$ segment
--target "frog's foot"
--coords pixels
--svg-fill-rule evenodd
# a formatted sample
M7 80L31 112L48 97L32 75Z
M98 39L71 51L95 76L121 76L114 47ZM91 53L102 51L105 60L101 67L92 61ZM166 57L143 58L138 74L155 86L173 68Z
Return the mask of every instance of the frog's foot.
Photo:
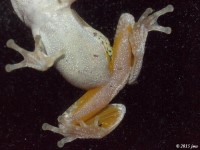
M7 72L10 72L17 69L25 67L30 67L40 71L44 71L46 70L53 65L55 61L63 55L64 55L64 51L58 51L55 55L51 56L49 56L44 53L45 49L41 41L41 37L40 36L36 36L35 39L35 50L32 52L26 50L20 47L11 39L7 41L7 47L11 48L20 53L24 58L24 60L19 63L15 64L7 64L5 68Z
M150 14L154 11L153 10L152 8L147 8L146 10L140 18L138 22L135 24L140 27L143 25L148 31L158 31L163 32L167 34L170 34L171 32L171 28L169 27L165 27L158 25L157 21L159 17L167 13L172 12L173 12L174 9L172 5L169 5L164 8L152 14Z
M63 115L58 118L59 122L59 127L55 127L46 123L43 124L42 129L52 131L52 132L60 134L64 136L64 138L57 143L58 147L63 147L65 143L71 142L72 141L78 138L85 139L94 138L92 139L97 139L102 138L108 134L116 128L119 124L123 118L126 111L126 109L124 105L120 104L111 104L102 110L102 111L92 118L86 121L79 121L78 124L74 124L70 121Z
M164 8L152 14L153 10L150 8L146 9L146 10L142 15L137 23L133 26L133 30L131 35L129 39L131 45L133 57L134 57L133 61L133 65L131 71L128 83L131 84L135 82L140 72L142 66L143 58L145 51L145 45L149 30L150 31L158 31L163 32L167 34L170 34L171 32L171 28L169 27L165 27L158 25L157 21L159 17L169 12L172 12L174 8L173 7L172 5L169 5Z

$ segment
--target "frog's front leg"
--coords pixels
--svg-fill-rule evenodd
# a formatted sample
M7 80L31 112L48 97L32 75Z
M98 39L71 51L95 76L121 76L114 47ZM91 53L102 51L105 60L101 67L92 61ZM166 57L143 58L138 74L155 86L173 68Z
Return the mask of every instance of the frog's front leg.
M24 58L24 60L19 63L15 64L7 64L5 68L7 72L10 72L17 69L27 67L33 68L40 71L44 71L46 70L53 65L55 61L63 55L64 55L64 51L59 51L55 54L53 56L49 56L46 54L45 53L45 47L44 47L40 36L36 36L35 39L35 50L32 52L26 50L18 46L12 39L8 40L7 45L7 47L11 48L20 53Z
M127 83L132 84L136 80L140 72L142 64L144 54L145 50L145 43L147 38L148 32L153 31L158 31L163 32L167 34L170 34L171 32L171 28L169 27L165 27L158 25L157 20L159 17L169 12L172 12L174 8L173 7L172 5L168 5L168 6L152 14L150 14L154 11L150 8L146 9L146 10L140 18L134 25L133 27L133 31L129 38L131 45L134 58L134 60L132 70L129 78L129 82Z

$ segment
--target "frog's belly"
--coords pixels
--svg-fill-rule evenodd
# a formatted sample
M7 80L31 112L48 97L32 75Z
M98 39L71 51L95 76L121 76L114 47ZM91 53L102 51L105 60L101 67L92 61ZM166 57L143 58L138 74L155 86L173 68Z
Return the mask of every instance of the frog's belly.
M101 41L94 38L94 34L85 29L85 27L77 21L71 13L71 10L67 13L62 13L53 17L46 23L40 28L38 33L33 30L33 35L39 34L42 38L42 41L45 47L46 53L50 56L54 55L57 51L64 50L66 55L62 58L56 63L56 67L68 82L69 82L75 86L85 89L101 85L106 82L109 78L109 73L108 62L104 46L102 45Z
M56 67L60 72L66 80L75 86L80 88L87 89L101 85L106 82L109 78L109 67L107 58L106 53L102 44L95 40L94 40L92 36L88 35L89 36L84 36L83 31L77 31L73 30L69 35L67 30L62 30L64 31L50 33L50 32L43 34L41 33L43 41L48 56L54 55L57 51L61 50L65 50L65 54L64 58L62 58L56 63Z
M106 58L101 58L99 55L99 59L95 54L93 57L89 57L85 59L82 59L83 57L76 58L75 54L74 56L67 55L69 56L66 56L57 62L56 67L65 79L73 85L80 88L85 89L89 89L95 87L101 86L102 85L108 81L110 76L109 72L108 65Z

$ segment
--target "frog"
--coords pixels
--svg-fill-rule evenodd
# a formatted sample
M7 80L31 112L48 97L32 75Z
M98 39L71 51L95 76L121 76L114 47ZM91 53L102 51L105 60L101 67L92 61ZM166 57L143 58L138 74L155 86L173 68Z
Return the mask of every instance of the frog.
M31 29L35 44L34 51L27 50L16 44L13 39L9 39L6 45L22 55L24 59L20 62L15 64L6 64L5 69L8 73L18 69L28 67L40 71L45 71L54 66L67 81L76 87L87 91L62 114L57 118L58 122L58 127L45 123L42 125L42 129L58 133L64 137L57 142L57 146L61 148L67 143L79 139L99 139L104 137L113 131L120 123L124 117L126 112L126 105L115 103L109 104L119 92L128 84L130 85L136 82L141 70L145 51L145 45L149 31L157 31L169 34L171 33L171 28L162 26L157 23L159 17L174 10L173 5L168 5L159 11L155 11L151 8L146 9L136 23L134 16L128 13L121 14L117 26L113 45L112 47L107 37L97 30L92 27L81 18L71 6L77 0L10 0L15 12L21 21L25 23Z

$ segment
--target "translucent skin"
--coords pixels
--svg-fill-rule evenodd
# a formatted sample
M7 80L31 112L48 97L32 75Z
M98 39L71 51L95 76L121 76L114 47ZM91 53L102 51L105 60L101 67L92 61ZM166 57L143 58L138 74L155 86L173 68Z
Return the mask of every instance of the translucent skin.
M62 140L58 142L58 146L62 147L65 143L70 142L78 138L101 138L105 136L115 129L122 120L126 111L124 104L109 104L113 99L126 84L132 84L137 78L141 70L144 53L145 44L149 31L158 31L170 34L172 29L168 27L163 27L157 24L157 19L162 15L173 11L173 6L170 5L152 14L153 10L149 8L143 13L139 20L135 23L134 17L130 14L126 13L121 15L117 28L113 47L111 47L107 38L101 33L91 27L80 18L70 7L75 0L11 0L14 9L18 16L25 24L31 28L35 41L35 49L32 53L20 47L11 40L7 41L7 46L15 50L24 56L24 60L17 64L8 64L5 71L9 72L19 68L28 67L43 71L54 65L67 81L76 86L88 90L85 94L63 113L58 119L59 126L55 127L46 123L42 125L43 130L49 130L53 132L58 133L64 136Z

